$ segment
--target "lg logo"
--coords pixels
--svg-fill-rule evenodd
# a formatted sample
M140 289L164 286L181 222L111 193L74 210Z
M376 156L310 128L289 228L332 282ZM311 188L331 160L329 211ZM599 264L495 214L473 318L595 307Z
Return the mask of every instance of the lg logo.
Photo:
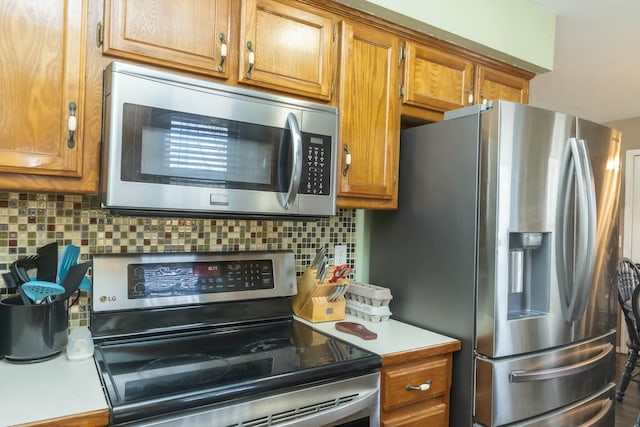
M116 296L104 296L104 295L100 297L100 301L101 303L112 302L116 301Z

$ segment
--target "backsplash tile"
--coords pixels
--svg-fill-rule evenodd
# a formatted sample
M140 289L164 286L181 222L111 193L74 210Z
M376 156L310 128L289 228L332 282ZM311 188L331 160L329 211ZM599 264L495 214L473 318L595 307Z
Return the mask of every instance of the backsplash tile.
M53 241L57 241L61 251L67 243L81 247L80 261L88 260L93 253L190 252L219 252L273 250L292 250L295 255L298 276L310 262L320 246L325 245L331 262L334 244L346 244L348 264L354 268L356 213L351 209L340 209L336 216L316 221L171 218L114 216L99 207L97 196L0 192L0 272L5 273L12 262L19 258L36 253L37 248ZM69 309L70 328L89 325L89 294L82 292L78 302ZM8 290L0 288L0 297L6 296Z

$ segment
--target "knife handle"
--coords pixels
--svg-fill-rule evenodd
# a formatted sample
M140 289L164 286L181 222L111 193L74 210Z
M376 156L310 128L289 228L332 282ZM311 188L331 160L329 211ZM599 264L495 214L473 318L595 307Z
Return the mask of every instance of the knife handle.
M377 338L377 334L371 331L361 324L354 322L337 322L335 325L336 330L357 336L365 340L372 340Z

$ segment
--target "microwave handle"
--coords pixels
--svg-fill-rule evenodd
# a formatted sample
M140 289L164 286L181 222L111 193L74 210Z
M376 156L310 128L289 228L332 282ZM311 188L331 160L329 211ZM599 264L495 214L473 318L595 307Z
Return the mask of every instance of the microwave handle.
M293 113L289 113L287 117L287 125L290 130L292 141L291 148L293 156L293 164L289 187L288 190L283 199L283 206L285 209L289 209L297 196L299 190L302 168L302 138L297 119Z

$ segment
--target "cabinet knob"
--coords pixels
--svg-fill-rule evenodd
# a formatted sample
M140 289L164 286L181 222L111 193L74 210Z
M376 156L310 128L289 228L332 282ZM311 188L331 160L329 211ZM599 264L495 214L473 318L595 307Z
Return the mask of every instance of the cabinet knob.
M218 71L223 73L224 69L224 65L227 55L227 48L226 39L224 33L220 33L219 35L219 39L221 43L220 50L220 58L221 58L220 62L218 66Z
M345 145L344 143L343 148L346 154L345 155L345 165L342 172L342 175L345 176L347 175L347 172L351 164L351 154L346 143Z
M74 148L75 146L74 136L76 131L77 126L77 122L76 113L77 106L75 102L70 102L69 106L70 114L68 120L68 127L69 135L68 139L67 144L69 148Z
M432 381L430 378L426 383L418 385L419 386L407 385L405 390L410 391L426 391L430 389L431 387Z
M468 105L472 105L473 103L474 98L473 93L470 89L466 88L465 91L467 94L467 99Z
M253 42L249 41L247 43L247 48L249 51L248 60L249 68L246 74L246 79L251 79L251 74L254 66L255 60L255 54L252 43Z

